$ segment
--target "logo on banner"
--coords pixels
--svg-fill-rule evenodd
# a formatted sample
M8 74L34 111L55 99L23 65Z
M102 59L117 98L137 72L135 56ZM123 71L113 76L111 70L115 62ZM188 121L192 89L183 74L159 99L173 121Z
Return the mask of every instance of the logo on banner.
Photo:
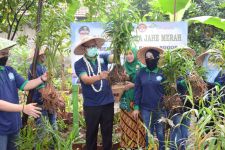
M147 29L147 25L143 23L139 24L137 28L139 32L145 32Z

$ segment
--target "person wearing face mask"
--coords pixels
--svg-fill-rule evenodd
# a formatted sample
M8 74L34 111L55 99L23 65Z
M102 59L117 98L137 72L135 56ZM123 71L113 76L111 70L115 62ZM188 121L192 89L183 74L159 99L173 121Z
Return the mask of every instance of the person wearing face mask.
M180 76L180 77L177 78L176 83L176 88L181 100L182 100L182 107L177 108L173 109L167 109L168 115L168 116L173 122L174 126L171 126L170 133L170 142L169 144L170 150L177 150L175 149L185 150L186 144L186 139L187 141L189 135L190 121L190 114L188 114L184 113L192 108L192 103L188 100L186 99L186 95L188 95L188 84L185 79L185 77ZM188 47L181 47L173 50L172 51L172 56L173 54L176 58L176 55L181 55L187 59L191 59L195 57L196 53L194 50ZM189 70L186 70L186 77L189 75Z
M120 125L121 131L122 131L120 144L121 148L129 148L134 149L139 147L144 149L145 145L145 129L142 124L140 117L139 118L137 122L132 116L134 96L134 84L136 77L136 73L144 66L138 61L137 56L137 48L133 47L132 49L128 51L125 55L125 61L124 66L126 73L129 77L130 80L126 82L125 89L126 90L123 94L120 100L120 110L121 108L120 115Z
M57 129L57 125L56 120L57 117L56 112L48 110L45 110L43 106L43 99L41 94L39 90L43 89L45 87L45 83L44 83L40 85L40 86L33 90L32 97L32 101L36 103L38 107L42 108L41 115L41 117L39 117L35 120L38 127L38 135L39 139L42 139L44 135L44 131L45 125L44 125L42 120L43 118L47 118L47 119L51 125L52 125L53 129ZM45 52L47 48L47 46L42 46L39 52L38 59L37 57L36 73L37 77L39 77L43 75L43 74L47 72L47 69L44 64L46 57ZM32 78L31 72L32 68L32 64L31 63L28 73L28 79L31 80ZM34 50L32 50L28 59L31 61L34 55Z
M104 150L110 150L112 147L112 130L113 126L114 106L114 99L111 87L108 80L107 81L108 75L108 63L111 63L113 59L113 56L108 54L99 54L99 50L105 41L103 38L97 37L88 36L84 36L74 49L75 55L83 55L83 57L76 62L74 66L76 74L79 77L81 84L83 99L83 104L84 114L86 125L86 150L97 150L97 137L99 126L100 125L102 135L103 147Z
M164 125L162 122L158 122L160 118L165 116L164 112L162 109L162 103L164 92L164 88L162 84L163 83L165 79L163 75L161 70L158 67L158 63L160 56L161 52L162 54L164 50L156 47L144 47L138 51L138 55L137 55L140 62L147 66L140 70L136 77L135 86L135 94L134 107L133 116L137 119L140 112L145 125L153 136L155 131L159 142L159 148L160 150L164 150L165 148L165 132ZM148 137L146 137L146 142L148 147Z
M222 54L221 53L219 50L215 49L211 49L207 51L198 56L196 60L197 65L204 67L206 71L205 77L205 81L206 81L208 87L208 91L207 95L208 95L207 101L204 102L204 104L207 108L208 107L210 106L210 102L212 98L211 96L216 96L220 95L220 97L221 98L217 99L219 103L213 106L216 107L221 107L220 104L221 103L225 103L225 101L224 90L220 91L220 93L219 94L216 90L216 87L222 88L225 84L225 74L223 69L217 64L220 60L215 58L220 58ZM213 121L212 121L206 125L207 129L206 132L209 132L212 126L213 127L215 125ZM222 114L221 114L220 117L224 115ZM199 108L202 106L198 106Z
M18 74L16 70L11 67L6 65L9 54L10 47L11 48L17 43L1 38L0 39L0 146L1 150L17 150L15 142L18 137L20 128L21 128L22 124L21 119L21 115L20 113L22 112L29 115L34 117L35 118L39 117L41 113L41 108L37 107L35 102L27 105L21 104L19 104L19 102L18 89L23 90L30 90L35 88L47 80L47 74L43 74L43 75L35 79L31 80L30 81L26 80Z
M205 76L205 82L207 83L208 89L209 92L213 92L214 87L218 85L218 86L222 87L223 86L225 81L223 80L224 78L224 73L222 69L217 63L214 58L222 54L221 53L219 50L213 49L211 49L207 51L198 56L196 60L196 64L203 67L205 70L206 71ZM210 105L208 104L206 103L206 105Z

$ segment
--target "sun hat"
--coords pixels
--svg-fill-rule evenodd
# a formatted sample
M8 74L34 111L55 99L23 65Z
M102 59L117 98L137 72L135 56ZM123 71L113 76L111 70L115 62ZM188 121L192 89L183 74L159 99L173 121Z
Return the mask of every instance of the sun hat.
M191 54L191 56L195 56L196 54L195 50L189 47L185 46L180 46L178 47L172 50L174 50L175 51L181 49L181 50L185 50Z
M7 48L10 48L16 45L16 42L3 38L0 37L0 50L3 50Z
M138 50L137 57L140 62L145 65L146 65L145 58L145 53L150 49L155 50L159 52L161 55L164 51L164 50L158 47L147 46L149 47L144 47Z
M219 50L215 49L210 49L200 55L196 58L196 64L201 66L206 56L210 54L221 55L221 52Z
M47 47L45 44L44 47L43 45L39 51L39 56L45 54L45 52L47 48ZM30 60L34 57L35 49L36 48L33 48L30 53L28 59L29 60Z
M92 40L95 40L97 47L99 47L99 48L105 43L105 39L101 37L92 36L86 35L87 36L83 36L77 44L75 45L74 52L75 55L83 55L85 52L85 46L84 48L83 44Z

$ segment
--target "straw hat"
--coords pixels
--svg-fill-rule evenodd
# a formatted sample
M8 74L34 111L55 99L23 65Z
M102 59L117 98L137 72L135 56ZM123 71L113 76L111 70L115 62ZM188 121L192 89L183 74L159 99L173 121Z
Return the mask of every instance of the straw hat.
M192 48L185 46L181 46L183 47L178 47L172 50L179 50L180 49L188 51L191 55L191 56L195 56L196 54L195 50L192 49Z
M99 48L105 43L105 39L100 37L88 36L89 35L82 37L81 39L76 45L74 49L74 53L77 55L83 55L85 52L85 47L81 45L92 40L95 40L96 43Z
M210 49L200 55L196 58L196 64L201 66L206 56L210 54L217 54L221 55L221 52L219 50L215 49Z
M137 57L140 62L145 65L146 65L145 58L145 53L150 49L152 49L158 51L161 55L164 51L164 50L158 47L154 47L148 46L149 47L144 47L138 50Z
M42 46L40 50L39 51L39 56L45 54L45 52L47 48L47 46ZM28 60L30 60L34 57L35 49L32 49L29 55Z
M1 38L0 36L0 50L3 50L7 48L10 48L16 45L16 42L9 40L8 40L4 38Z

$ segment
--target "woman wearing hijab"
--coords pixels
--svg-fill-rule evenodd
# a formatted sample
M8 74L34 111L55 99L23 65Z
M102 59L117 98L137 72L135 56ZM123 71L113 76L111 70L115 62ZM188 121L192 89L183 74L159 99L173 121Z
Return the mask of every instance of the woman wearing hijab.
M142 64L138 61L137 56L137 50L136 48L132 48L125 56L126 58L124 66L126 73L129 77L130 81L127 81L127 83L125 87L125 91L120 101L120 106L121 110L120 115L120 123L122 131L122 133L120 145L122 148L132 148L145 147L145 130L141 122L140 117L137 122L132 116L133 107L134 95L134 83L136 78L136 74L142 66Z
M146 65L146 67L142 68L137 75L135 83L135 94L134 109L133 114L134 118L138 118L138 116L139 112L140 112L145 125L152 135L153 135L155 130L159 143L159 150L164 150L165 148L164 139L165 141L165 133L164 124L158 120L162 117L165 116L161 106L162 106L162 101L164 93L164 89L162 84L164 80L165 80L161 70L158 67L158 62L160 57L160 53L163 53L163 50L159 48L155 47L145 47L141 49L138 52L137 56L141 63L142 63ZM146 139L147 145L148 147L148 136Z

